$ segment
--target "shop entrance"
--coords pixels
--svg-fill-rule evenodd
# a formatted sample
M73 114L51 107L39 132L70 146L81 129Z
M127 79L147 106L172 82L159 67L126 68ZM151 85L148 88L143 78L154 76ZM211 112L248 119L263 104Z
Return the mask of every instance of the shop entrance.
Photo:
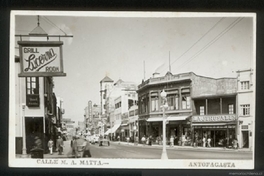
M242 148L249 148L249 135L248 131L242 131L243 142L242 140L243 144L242 142Z
M194 131L194 135L197 135L198 139L198 146L202 146L202 140L204 136L207 140L210 136L211 140L211 147L226 147L228 143L230 145L235 137L235 130L233 129L214 129L210 128L208 129L195 129Z
M43 117L25 117L25 123L26 139L26 143L27 153L29 154L31 149L36 145L35 142L37 138L38 137L42 142L42 149L43 147Z

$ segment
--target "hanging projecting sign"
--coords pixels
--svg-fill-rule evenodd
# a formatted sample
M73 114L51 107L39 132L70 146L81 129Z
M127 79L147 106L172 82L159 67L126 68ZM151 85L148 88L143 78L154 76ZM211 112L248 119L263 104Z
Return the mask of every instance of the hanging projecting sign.
M18 41L20 54L21 73L18 75L21 77L26 77L31 76L35 77L50 76L66 76L66 75L63 71L63 67L62 48L63 42L59 41Z

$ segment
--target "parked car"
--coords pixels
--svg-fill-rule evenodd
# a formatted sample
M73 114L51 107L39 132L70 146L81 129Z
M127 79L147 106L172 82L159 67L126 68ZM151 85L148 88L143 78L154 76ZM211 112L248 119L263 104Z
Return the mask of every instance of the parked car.
M108 138L108 136L103 136L105 137L101 136L100 135L99 140L98 144L99 142L99 146L104 146L102 145L110 146L110 142Z

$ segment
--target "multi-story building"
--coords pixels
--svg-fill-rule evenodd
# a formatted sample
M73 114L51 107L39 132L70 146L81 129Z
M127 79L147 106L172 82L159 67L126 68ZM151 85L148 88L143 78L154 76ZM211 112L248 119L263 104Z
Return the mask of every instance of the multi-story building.
M133 103L137 100L136 89L136 84L132 82L125 82L121 80L118 80L110 90L106 101L107 112L109 117L109 121L110 127L106 133L104 134L111 134L111 138L115 138L119 135L124 141L126 137L130 137L128 118L128 116L129 108L135 104Z
M53 90L54 84L53 76L67 76L63 72L63 68L61 50L63 43L59 41L47 41L48 35L40 26L39 21L38 22L38 26L22 39L20 35L20 41L16 41L19 46L19 56L15 56L15 62L14 66L15 72L14 88L15 92L14 96L16 109L16 153L29 154L31 150L36 146L35 142L38 137L41 141L44 152L48 152L47 143L49 139L56 141L60 131L62 115L64 111L61 106L57 107L58 99ZM47 58L57 56L57 62L53 62L45 63L44 60L40 64L37 59L39 56ZM49 71L50 68L56 68L56 71L52 72ZM37 60L26 59L30 57ZM18 50L16 50L17 54Z
M198 141L198 145L202 145L202 140L205 136L205 139L211 138L211 147L222 147L232 145L232 141L236 138L237 110L236 92L237 88L237 78L223 78L217 79L200 76L194 76L192 80L192 94L191 96L194 104L193 108L192 125L192 139L197 138L199 142Z
M92 104L92 101L90 101L89 100L87 108L86 106L84 110L85 111L84 114L85 133L94 134L94 133L98 133L98 127L99 129L98 122L99 121L105 121L101 119L100 111L101 113L101 106L100 106L96 104Z
M50 138L56 140L58 133L57 129L60 125L60 118L57 114L57 99L53 91L53 87L54 85L52 77L18 77L18 73L20 72L20 58L16 56L15 61L15 70L16 74L15 81L15 90L16 112L16 153L22 153L22 128L25 128L26 147L26 152L29 154L34 145L35 138L38 137L41 139L43 148L46 151L48 151L46 143ZM22 120L24 117L25 123L23 124Z
M247 148L252 149L253 145L254 129L255 116L254 101L255 94L254 93L253 70L251 69L247 69L249 70L241 70L237 71L238 75L237 86L238 87L237 94L237 98L238 106L237 104L238 114L238 122L237 131L238 143L240 148Z
M129 112L128 116L129 115L128 119L129 127L130 136L134 136L132 138L133 142L137 140L138 136L138 110L137 99L134 103L134 105L129 108Z
M199 76L191 72L174 75L168 71L165 76L161 77L156 73L152 75L153 77L143 82L138 87L139 125L139 140L145 135L154 137L154 143L158 137L163 138L162 133L163 107L162 109L163 102L160 94L164 90L167 94L166 99L168 106L165 113L167 123L166 128L166 137L167 141L171 135L175 137L174 143L180 145L191 145L193 140L194 132L204 134L204 129L213 129L221 127L225 131L227 126L224 120L215 120L218 119L222 119L222 115L226 115L228 111L227 107L232 108L233 108L233 115L223 116L223 118L232 118L232 120L227 120L235 123L236 119L235 111L236 103L236 78L230 78L216 79L200 76Z
M100 109L101 107L100 114L102 115L106 113L106 109L105 105L106 97L109 95L107 94L109 91L113 86L114 81L107 76L105 76L105 78L100 81L100 106L101 104Z

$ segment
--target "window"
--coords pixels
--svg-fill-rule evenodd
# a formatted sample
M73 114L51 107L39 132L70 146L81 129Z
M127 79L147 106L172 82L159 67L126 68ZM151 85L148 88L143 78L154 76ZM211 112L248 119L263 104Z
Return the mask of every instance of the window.
M246 105L240 105L241 109L241 115L247 116L245 115L250 115L250 105L248 104L244 104Z
M169 90L165 92L167 92L167 96L168 110L175 110L179 109L179 99L178 90L174 89L175 90Z
M159 107L158 109L158 94L156 93L151 93L151 111L153 112L158 111Z
M200 115L205 115L205 111L203 110L205 110L204 106L200 106Z
M117 109L121 107L121 102L119 102L115 104L115 109Z
M131 106L132 107L134 104L134 100L130 99L128 99L128 108L129 110Z
M26 105L29 107L39 107L40 102L39 99L39 78L37 77L26 77Z
M234 114L234 105L233 104L229 104L228 107L228 113L230 114Z
M179 101L178 95L169 94L167 98L168 106L168 110L175 110L179 109L179 105L178 101Z
M26 77L26 83L27 95L34 95L32 94L38 95L39 93L39 81L38 77Z
M181 99L182 105L182 109L190 109L191 107L191 102L190 93L190 89L182 89L181 95L182 93L182 101Z
M241 90L248 90L249 88L249 81L241 81Z

